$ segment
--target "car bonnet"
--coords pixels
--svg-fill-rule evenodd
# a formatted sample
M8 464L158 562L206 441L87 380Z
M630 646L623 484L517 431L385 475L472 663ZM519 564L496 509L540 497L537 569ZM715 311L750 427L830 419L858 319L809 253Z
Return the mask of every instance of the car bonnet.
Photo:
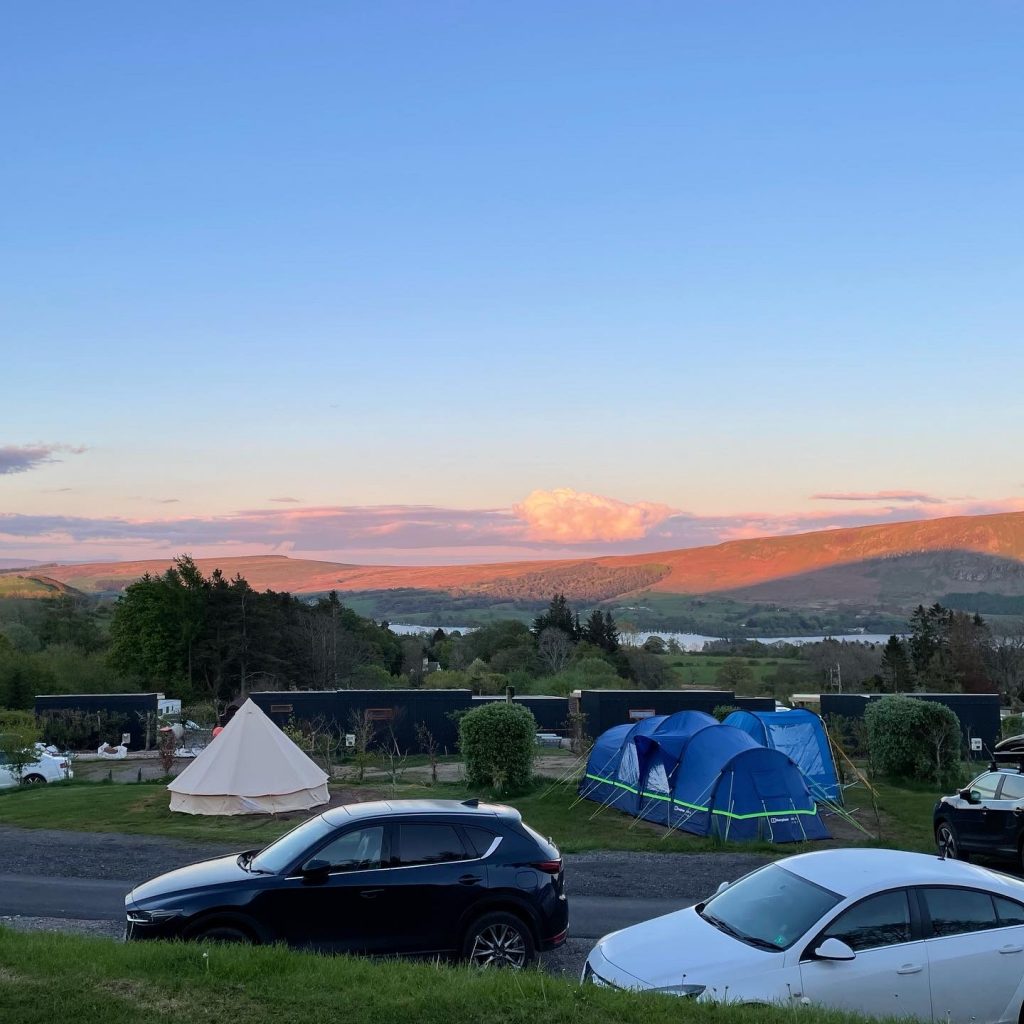
M739 972L746 974L753 970L777 968L784 957L782 950L777 953L751 946L723 932L699 916L695 909L689 908L624 929L609 936L599 943L600 952L608 962L648 986L663 987L681 984L685 974L686 983L707 984L711 979Z

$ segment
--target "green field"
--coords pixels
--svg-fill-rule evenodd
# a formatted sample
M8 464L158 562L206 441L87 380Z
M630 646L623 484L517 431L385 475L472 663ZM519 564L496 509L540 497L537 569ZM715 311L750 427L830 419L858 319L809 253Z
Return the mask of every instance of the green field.
M551 977L537 970L516 973L407 962L386 962L293 953L279 947L209 946L161 943L121 944L69 935L23 934L0 928L0 1020L14 1024L52 1024L56 1021L101 1021L105 1024L268 1024L547 1024L685 1024L690 1021L723 1024L790 1024L794 1019L814 1024L836 1024L862 1019L813 1009L705 1006L671 996L613 991Z
M0 791L0 823L13 826L157 835L187 840L238 843L240 848L262 846L294 825L301 817L248 816L219 818L171 813L165 786L157 783L73 783ZM507 799L535 829L554 839L564 853L604 850L692 853L726 849L774 853L799 852L793 847L782 848L765 843L723 844L711 839L686 835L637 820L593 802L578 799L573 786L546 783L527 794ZM932 849L931 811L936 791L928 788L915 789L879 786L880 816L876 819L869 794L859 787L847 791L847 807L856 812L854 818L870 835L839 819L828 819L838 845L880 844L924 851ZM440 783L432 786L399 785L392 795L391 787L352 786L338 792L347 800L390 796L463 799L472 794L464 785Z

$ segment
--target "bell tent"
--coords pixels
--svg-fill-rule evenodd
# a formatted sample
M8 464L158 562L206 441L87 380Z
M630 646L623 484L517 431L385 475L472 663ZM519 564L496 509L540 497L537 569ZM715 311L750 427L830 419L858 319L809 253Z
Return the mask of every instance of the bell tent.
M741 710L735 711L725 719L724 724L740 729L752 736L758 743L786 754L800 769L807 780L809 788L817 799L837 804L842 802L842 789L839 783L831 746L823 722L819 716L807 709L795 709L784 712L753 712Z
M328 776L281 731L252 700L247 700L213 741L169 785L171 810L194 814L223 815L282 812L308 809L329 802Z

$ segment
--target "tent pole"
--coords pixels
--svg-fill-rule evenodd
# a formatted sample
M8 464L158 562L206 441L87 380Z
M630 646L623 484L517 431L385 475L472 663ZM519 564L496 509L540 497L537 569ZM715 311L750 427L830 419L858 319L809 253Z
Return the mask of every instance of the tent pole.
M726 830L724 840L728 841L732 818L731 816L734 812L734 801L733 797L735 774L734 769L730 774L729 808L730 814L729 818L727 819Z

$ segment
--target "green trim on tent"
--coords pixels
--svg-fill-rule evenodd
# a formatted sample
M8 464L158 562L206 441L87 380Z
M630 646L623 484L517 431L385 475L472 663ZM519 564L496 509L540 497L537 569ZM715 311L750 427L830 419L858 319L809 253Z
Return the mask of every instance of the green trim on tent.
M713 814L738 820L787 816L791 814L816 816L818 812L816 808L810 809L801 809L793 808L781 811L759 812L740 814L687 803L660 794L648 793L612 779L608 779L589 773L585 773L586 778L622 789L642 797L673 803L691 810Z

